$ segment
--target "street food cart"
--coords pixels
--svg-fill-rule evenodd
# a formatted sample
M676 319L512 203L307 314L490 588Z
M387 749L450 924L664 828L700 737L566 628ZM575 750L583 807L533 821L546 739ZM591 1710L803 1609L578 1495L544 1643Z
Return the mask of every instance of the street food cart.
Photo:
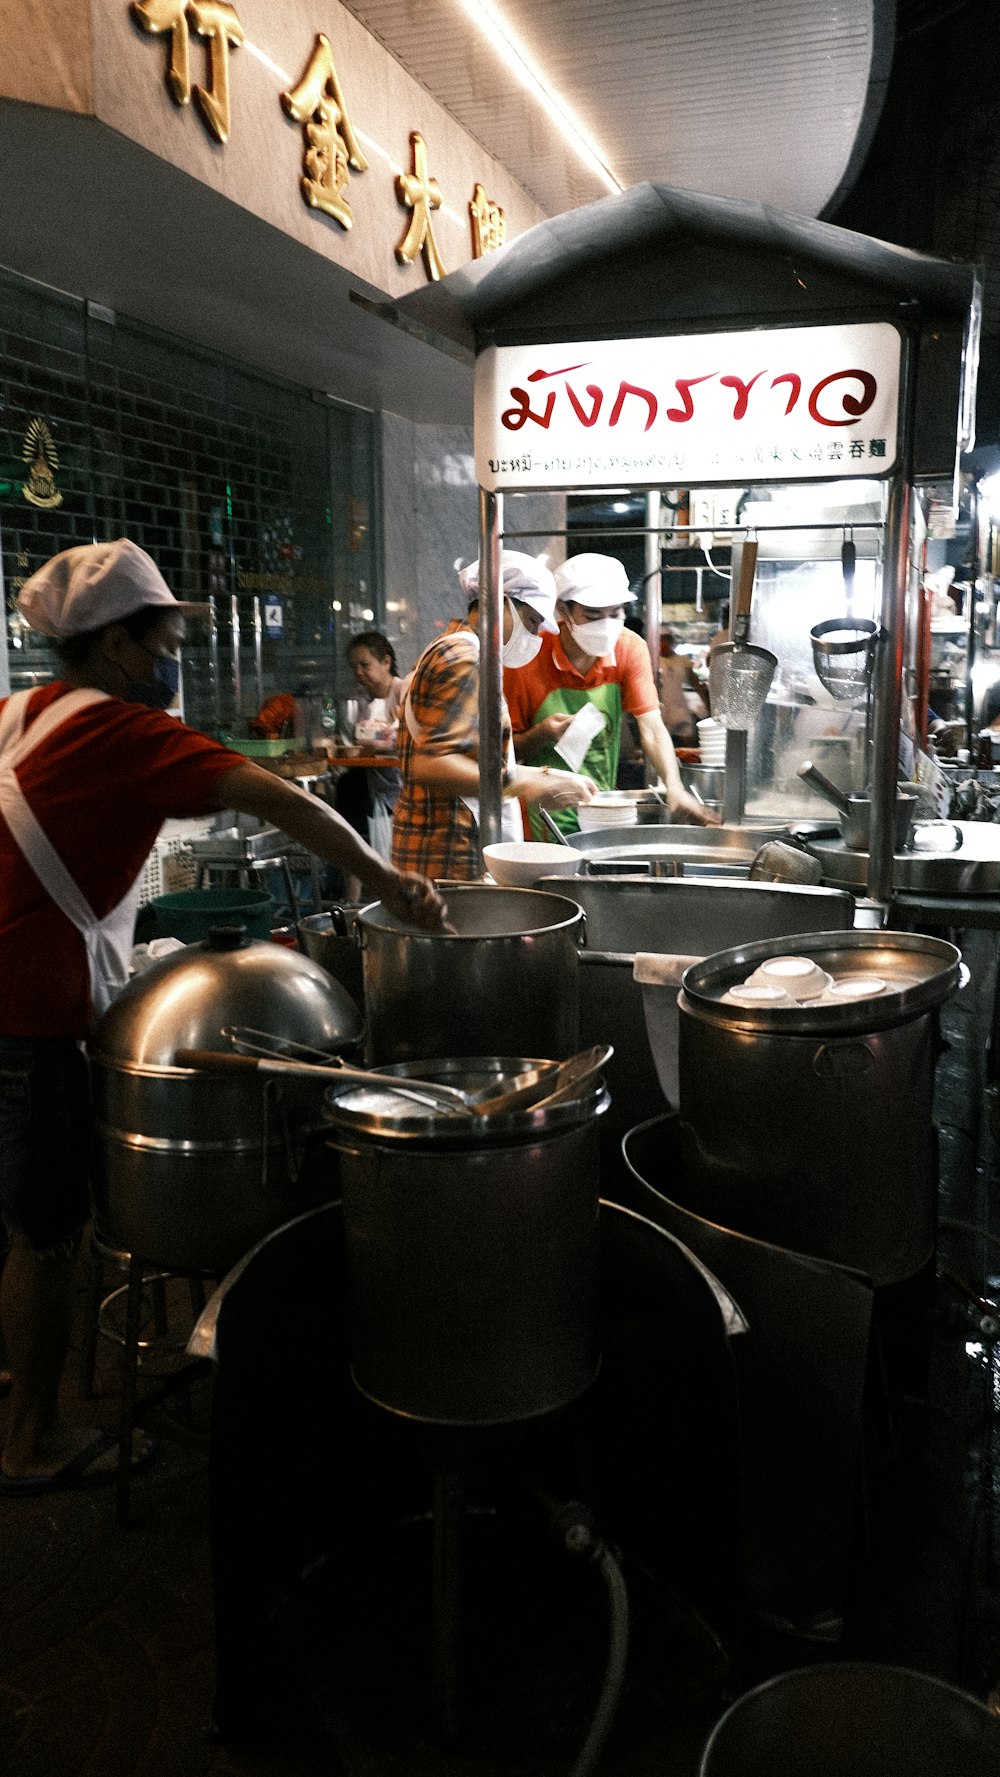
M483 843L499 837L501 652L498 578L501 538L526 539L532 534L504 521L504 500L525 492L648 491L654 552L669 529L656 518L658 490L676 486L724 494L728 523L702 515L689 529L708 545L728 541L734 586L747 539L757 543L758 574L750 637L777 655L777 670L764 709L749 730L729 727L726 750L725 822L772 824L818 811L796 768L815 751L842 790L871 793L873 821L862 871L869 895L883 903L892 897L898 742L914 483L926 479L954 483L959 452L972 446L980 296L976 267L935 260L824 223L741 202L646 184L540 224L506 248L404 298L386 317L475 362L475 459L480 498L482 668L480 805ZM815 632L835 619L865 639L856 694L845 700L825 687L816 669ZM659 634L659 582L654 573L646 627L651 646Z

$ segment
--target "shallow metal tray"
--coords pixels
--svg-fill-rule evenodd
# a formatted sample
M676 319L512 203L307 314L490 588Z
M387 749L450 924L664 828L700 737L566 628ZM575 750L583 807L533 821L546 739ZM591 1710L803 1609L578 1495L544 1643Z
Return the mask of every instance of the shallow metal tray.
M256 861L266 858L280 856L291 848L293 842L277 827L267 827L255 833L246 833L236 828L223 829L189 842L189 849L194 857L204 862L215 860L235 863Z
M582 871L633 873L649 876L712 876L745 877L760 846L782 830L770 823L767 827L735 826L704 827L677 823L652 827L648 825L611 826L569 836L568 843L588 860Z
M893 881L896 889L909 892L955 896L988 894L1000 890L1000 826L989 823L957 821L953 823L962 833L962 846L955 851L943 853L916 852L908 849L894 854ZM853 887L868 883L869 853L849 850L841 839L813 840L809 842L811 851L822 861L825 882Z

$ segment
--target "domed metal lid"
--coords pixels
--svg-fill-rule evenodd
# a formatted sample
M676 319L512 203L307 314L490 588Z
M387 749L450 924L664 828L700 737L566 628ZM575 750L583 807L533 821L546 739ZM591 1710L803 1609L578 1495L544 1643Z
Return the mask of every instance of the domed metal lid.
M332 1054L359 1041L363 1030L362 1014L346 990L317 963L279 944L236 940L232 931L222 928L202 942L186 946L138 975L106 1012L90 1038L90 1049L95 1058L141 1066L172 1066L175 1052L181 1047L230 1052L233 1045L223 1033L231 1026L252 1027L285 1042L303 1044Z
M727 1024L788 1036L857 1034L892 1028L943 1004L961 984L961 952L949 942L920 934L889 931L855 930L795 936L743 945L720 951L687 968L682 978L682 1003ZM832 982L846 990L841 1004L827 992L795 1005L741 1005L725 997L768 960L794 957L811 958ZM861 977L880 986L853 997L848 984Z

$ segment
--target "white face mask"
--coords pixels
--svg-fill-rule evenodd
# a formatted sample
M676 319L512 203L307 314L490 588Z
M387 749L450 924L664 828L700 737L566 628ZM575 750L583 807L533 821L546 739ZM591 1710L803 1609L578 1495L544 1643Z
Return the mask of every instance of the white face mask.
M505 668L517 669L525 666L535 658L541 647L541 636L531 633L526 627L521 619L515 604L511 602L509 606L513 619L513 627L509 639L504 643L502 651L502 661Z
M580 624L570 623L569 627L574 640L584 653L596 658L601 658L613 652L617 642L624 630L625 625L624 618L603 618Z

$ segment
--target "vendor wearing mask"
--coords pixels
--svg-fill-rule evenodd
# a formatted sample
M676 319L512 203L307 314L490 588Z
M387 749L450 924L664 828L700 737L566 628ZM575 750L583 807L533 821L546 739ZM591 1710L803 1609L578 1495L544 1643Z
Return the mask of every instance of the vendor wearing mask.
M616 787L622 715L634 715L645 759L662 780L673 819L718 825L718 819L684 789L670 737L662 721L648 650L640 637L625 629L625 609L634 598L624 566L614 557L591 553L572 556L556 570L558 636L544 636L538 656L520 673L504 673L504 689L510 712L517 758L568 771L569 759L557 749L562 742L570 759L605 791ZM581 760L575 757L570 726L578 719L591 725ZM554 818L566 832L579 830L576 815L570 806ZM538 838L546 837L542 826L529 809L532 830Z
M400 724L400 754L404 785L394 815L392 860L398 865L437 879L473 880L482 874L478 817L479 761L479 649L478 618L479 562L460 570L459 580L469 605L466 618L454 621L423 652L408 683ZM521 552L503 550L501 560L503 661L505 685L516 680L538 653L544 633L554 634L555 583L544 564ZM502 745L511 762L505 774L504 837L520 837L520 817L515 798L554 809L574 806L592 799L595 786L587 776L514 765L509 720L504 706Z
M19 613L29 626L52 638L62 669L56 682L0 700L0 1211L11 1242L0 1285L0 1311L13 1379L0 1470L0 1494L23 1494L112 1480L116 1459L112 1436L62 1421L57 1395L69 1341L77 1243L89 1215L87 1161L90 1138L89 1081L80 1042L127 979L141 873L164 819L231 809L273 823L319 857L356 873L402 921L435 930L446 911L432 885L384 863L327 805L164 713L178 690L182 612L152 559L130 540L64 550L30 578L20 594ZM137 1435L135 1464L148 1460L151 1448Z

